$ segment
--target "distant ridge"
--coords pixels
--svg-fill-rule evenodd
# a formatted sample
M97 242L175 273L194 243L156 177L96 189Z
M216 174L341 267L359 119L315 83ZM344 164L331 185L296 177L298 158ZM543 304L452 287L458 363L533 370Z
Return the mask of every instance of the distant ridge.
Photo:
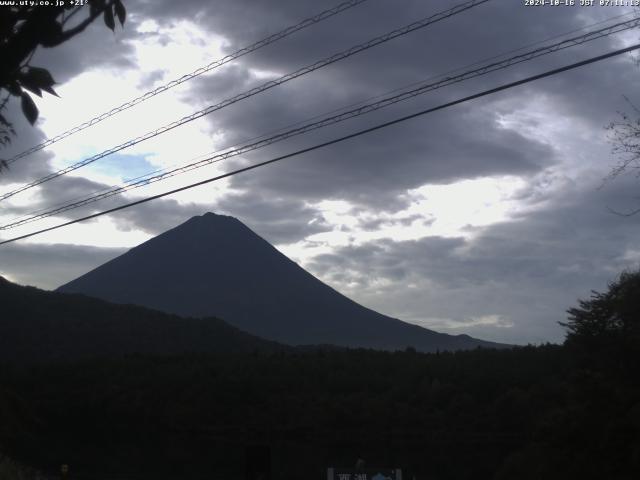
M45 362L60 360L74 360L98 357L114 357L135 354L172 355L188 353L207 353L211 354L246 353L257 351L273 352L291 348L272 342L263 340L239 330L216 318L195 319L185 318L133 305L119 305L81 295L71 295L45 291L32 287L16 285L0 277L0 303L2 311L0 318L0 361Z
M293 345L330 344L341 346L397 350L411 346L421 351L471 349L479 346L500 348L504 345L478 340L466 335L446 335L388 317L359 305L323 283L289 259L235 218L209 213L196 217L142 244L58 289L62 293L80 293L118 303L136 304L179 315L194 317L217 316L245 331L264 338Z

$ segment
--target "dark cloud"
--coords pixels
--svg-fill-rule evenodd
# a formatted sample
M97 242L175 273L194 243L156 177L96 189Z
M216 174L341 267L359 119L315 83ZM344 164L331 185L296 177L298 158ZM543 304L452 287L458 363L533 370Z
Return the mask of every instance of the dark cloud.
M304 201L273 197L269 197L261 193L247 193L227 195L215 206L219 213L227 213L236 217L258 232L270 242L276 244L292 243L313 234L332 230L331 226L326 223L320 212L306 205Z
M268 196L306 196L310 200L338 198L389 209L401 209L407 205L397 199L405 190L427 183L448 183L459 179L498 174L532 174L556 160L553 149L539 140L501 127L490 101L480 101L443 112L325 150L305 155L304 159L287 162L287 170L270 168L233 178L234 188L274 192ZM322 112L473 61L584 25L579 9L564 8L553 12L500 2L491 2L393 41L212 115L210 119L212 131L223 132L230 142L244 140L309 117L310 113ZM330 6L335 2L285 1L270 5L252 1L222 1L213 5L208 2L142 2L130 6L130 22L123 32L104 42L104 25L94 25L84 33L83 42L74 41L42 53L43 61L73 74L91 66L114 68L130 64L131 40L154 33L137 33L136 27L147 18L167 24L186 19L200 23L201 27L222 36L229 42L227 49L231 51ZM249 69L256 69L285 73L356 43L451 6L451 2L406 2L401 9L383 1L371 1L249 56L234 65L192 82L186 96L196 105L215 101L259 83ZM469 84L432 93L424 99L319 133L268 150L259 158L286 152L435 104L496 83L496 75ZM561 92L567 110L603 97L600 91L592 93L584 103L585 91L576 92L575 79L555 85L550 92ZM502 73L499 79L508 79L539 69L539 63L518 66L518 74ZM598 74L608 83L615 82L616 73ZM100 55L104 44L110 45L110 55Z
M399 209L407 206L399 197L409 189L428 183L447 183L462 179L499 174L533 174L553 162L555 154L552 148L513 131L499 128L494 113L480 107L477 111L454 110L436 113L431 117L415 120L288 160L277 166L272 166L232 178L232 185L239 189L271 191L274 196L304 197L311 201L325 198L344 199L357 203ZM228 130L236 141L255 137L278 126L290 125L305 118L307 111L326 111L331 102L331 98L296 96L298 88L269 92L261 101L218 115L215 128ZM268 159L335 138L386 120L417 111L415 106L404 106L375 114L365 119L343 123L320 132L315 132L260 151L246 157L257 160Z
M13 281L25 285L34 285L42 288L53 289L75 278L123 253L126 249L114 248L105 248L71 245L44 245L13 243L0 247L0 275L6 276Z
M243 92L264 82L257 80L248 68L237 64L227 64L205 75L197 77L190 81L189 88L186 92L181 93L181 97L186 101L192 104L206 106L218 103L218 101L228 98L228 96ZM198 95L193 95L192 90L203 92Z
M606 206L628 202L638 190L638 184L631 179L625 179L613 188L596 189L596 184L570 185L554 194L553 202L516 220L487 227L474 239L428 237L415 241L396 242L391 239L338 249L332 254L315 257L309 268L340 290L346 291L370 307L437 329L446 327L442 319L451 319L467 332L501 341L520 342L561 341L563 333L557 322L565 319L565 310L576 304L577 298L587 298L593 288L601 290L623 270L640 266L640 248L635 240L640 234L638 217L620 217L607 210ZM510 327L477 324L480 317L498 317Z
M182 223L193 216L201 215L207 212L208 208L193 203L189 204L184 204L170 198L164 198L158 200L122 210L110 215L116 222L118 228L123 231L136 230L140 230L153 235L157 235ZM120 199L113 202L118 201L118 204L125 204L126 200Z
M605 68L592 67L483 100L476 101L286 162L287 167L271 167L233 178L232 185L238 189L269 191L274 196L304 197L312 201L325 198L342 199L379 208L397 210L407 206L397 199L405 190L427 183L447 183L462 179L505 174L530 176L559 161L556 150L539 137L503 127L500 116L524 110L539 95L549 96L560 114L568 117L587 116L591 127L602 127L605 105L615 112L616 78L630 76L629 59L609 62ZM304 77L209 116L213 131L223 131L230 142L250 139L280 126L290 125L317 114L474 61L583 26L585 22L579 9L529 10L516 3L492 2ZM334 52L452 4L438 1L426 8L422 2L407 2L402 9L390 8L388 2L371 2L285 41L240 61L247 73L251 67L283 74ZM601 40L582 48L564 52L468 83L434 92L411 103L294 140L249 156L254 159L263 159L296 150L383 121L518 78L588 56L614 46L614 41ZM292 14L306 5L310 13L322 7L316 3L282 2L276 8L250 3L219 4L218 17L209 28L229 39L233 48L249 43L256 27L250 18L264 14L263 26L271 20L274 32L278 27L276 20L292 19ZM220 98L237 92L242 83L235 80L238 69L225 81L224 71L215 76L216 81L195 83L189 93L194 102L203 98ZM208 7L197 2L190 6L200 12L200 18L210 18ZM249 13L246 17L233 14L243 8ZM365 8L368 22L360 21ZM217 22L232 17L231 22ZM493 25L482 29L476 25ZM157 15L162 7L155 5Z
M10 159L19 154L27 148L40 143L46 139L42 132L28 123L21 110L19 101L12 97L2 113L12 124L15 130L15 136L10 136L11 142L0 150L0 159ZM7 184L16 184L31 181L50 172L50 161L53 155L44 151L40 151L12 163L9 168L0 170L0 191L4 192L16 188L10 188Z
M8 203L0 209L0 213L14 217L2 223L11 223L15 220L31 217L38 214L44 214L53 209L84 198L89 195L103 190L110 186L79 177L67 177L63 176L53 181L45 183L38 187L38 194L34 200L27 204L20 203L16 204ZM108 204L113 204L113 200L109 202L91 204L80 209L70 210L58 215L66 219L78 218L78 211L85 215L97 212Z
M57 83L62 84L84 71L101 68L117 70L136 66L131 57L134 50L129 40L136 37L135 24L127 23L126 28L122 30L118 27L117 32L113 34L100 19L96 19L87 29L70 40L54 48L40 48L33 57L31 65L47 68Z

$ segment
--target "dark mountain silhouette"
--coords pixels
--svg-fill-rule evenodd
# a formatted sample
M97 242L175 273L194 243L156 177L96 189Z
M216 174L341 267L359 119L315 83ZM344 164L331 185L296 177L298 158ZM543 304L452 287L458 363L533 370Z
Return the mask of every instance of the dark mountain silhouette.
M293 345L322 344L395 350L412 346L422 351L470 349L478 346L497 347L501 345L475 339L465 335L454 336L442 334L388 317L357 304L320 281L286 257L235 218L209 213L191 218L183 224L156 237L69 283L59 288L61 292L80 293L123 304L136 304L180 315L194 317L216 316L246 331L261 337Z
M258 351L275 351L290 348L257 338L215 318L194 319L184 318L138 306L113 304L105 301L76 294L72 295L45 291L32 287L19 286L0 277L0 304L2 311L0 319L0 360L36 361L71 360L93 357L110 357L131 354L173 355L187 353L238 353Z

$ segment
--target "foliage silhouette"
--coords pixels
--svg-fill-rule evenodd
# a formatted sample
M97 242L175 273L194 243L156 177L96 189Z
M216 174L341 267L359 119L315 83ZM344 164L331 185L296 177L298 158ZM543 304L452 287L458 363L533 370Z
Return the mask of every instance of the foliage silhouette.
M4 97L0 105L0 145L7 145L15 133L14 124L1 112L6 109L9 97L16 97L20 99L23 114L32 125L36 122L39 112L30 94L41 96L43 91L56 96L54 88L55 81L46 69L30 65L31 58L38 47L51 48L62 44L84 31L101 14L108 29L115 30L114 14L123 27L126 17L126 10L121 0L88 0L84 2L56 2L60 5L38 5L39 2L17 2L12 6L5 6L0 9L0 56L3 60L0 66L0 95L4 90ZM83 10L88 8L89 12L87 16L73 26L69 26L70 20Z
M568 321L560 323L567 328L566 344L581 354L581 358L590 365L609 369L607 373L612 374L614 370L628 373L640 363L640 270L622 272L617 280L610 283L606 292L602 293L593 291L589 300L579 300L579 306L568 310Z

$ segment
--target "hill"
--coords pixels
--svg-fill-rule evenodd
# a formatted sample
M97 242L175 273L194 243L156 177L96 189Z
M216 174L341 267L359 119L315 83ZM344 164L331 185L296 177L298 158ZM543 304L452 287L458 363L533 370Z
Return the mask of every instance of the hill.
M0 360L36 361L69 360L93 357L110 357L131 354L148 354L169 355L187 353L241 353L257 351L274 351L286 348L273 342L266 341L241 331L216 318L184 318L133 305L119 305L81 295L71 295L40 290L36 288L16 285L0 277L0 301L2 316L0 322Z
M439 333L380 314L354 302L322 282L293 262L235 218L208 213L191 219L183 224L156 237L69 283L59 288L60 292L81 293L118 303L141 305L179 315L195 317L216 316L241 329L261 337L293 345L321 344L394 350L412 346L421 351L472 349L479 346L492 347L505 346L461 335L454 336Z

